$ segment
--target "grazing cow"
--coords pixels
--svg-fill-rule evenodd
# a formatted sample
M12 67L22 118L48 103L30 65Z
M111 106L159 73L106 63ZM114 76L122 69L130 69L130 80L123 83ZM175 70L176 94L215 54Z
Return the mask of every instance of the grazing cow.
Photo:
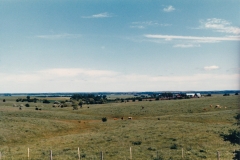
M123 117L120 118L123 120Z
M132 120L132 117L128 117L129 120Z
M221 106L220 105L216 105L215 108L221 108Z

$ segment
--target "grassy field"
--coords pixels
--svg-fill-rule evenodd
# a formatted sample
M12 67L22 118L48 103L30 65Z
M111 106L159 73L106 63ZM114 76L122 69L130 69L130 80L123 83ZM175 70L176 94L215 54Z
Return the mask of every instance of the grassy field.
M228 160L232 159L234 149L240 149L239 145L232 145L220 136L221 133L228 133L229 129L236 128L234 116L239 112L239 96L219 96L215 95L211 97L177 100L144 101L138 102L115 103L92 105L83 105L83 109L74 110L70 107L62 108L53 108L52 104L34 103L29 103L31 107L23 107L21 111L17 107L13 107L13 104L21 104L25 105L26 103L14 101L20 97L0 97L0 145L1 159L6 160L12 160L27 159L27 149L30 149L30 159L35 160L49 159L50 149L53 153L53 159L62 160L68 160L78 159L78 146L80 149L81 159L100 159L100 152L103 150L104 160L125 160L130 158L129 150L131 146L133 160L156 160L158 155L159 159L170 160L181 159L183 148L185 160L216 159L218 150L222 160ZM69 98L52 98L49 100L65 100ZM107 122L102 122L102 117L107 117ZM131 121L126 119L130 116L134 118ZM43 110L35 110L35 105ZM213 108L217 105L223 106L221 108ZM124 120L119 119L124 116ZM2 101L6 98L6 102Z

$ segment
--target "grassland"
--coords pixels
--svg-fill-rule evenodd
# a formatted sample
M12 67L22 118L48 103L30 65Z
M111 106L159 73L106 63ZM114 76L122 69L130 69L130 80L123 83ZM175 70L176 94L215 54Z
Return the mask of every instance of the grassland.
M27 148L30 148L30 159L35 160L49 159L49 151L53 150L53 159L62 160L68 160L78 159L77 148L80 147L81 159L100 159L100 152L103 151L104 159L109 160L129 159L129 148L132 147L132 160L151 160L156 159L157 153L160 158L165 160L174 159L181 159L182 155L182 147L184 151L184 159L188 160L209 159L209 160L216 159L217 151L219 151L222 160L229 160L233 157L232 153L234 149L240 149L239 145L233 145L223 139L220 135L222 133L227 133L229 129L236 128L234 116L239 112L239 96L219 96L215 95L211 97L177 100L144 101L138 102L115 103L92 105L83 105L83 109L74 110L70 107L62 108L53 108L52 104L30 103L30 107L23 107L21 111L17 107L13 107L13 104L24 104L26 103L14 101L19 97L0 97L0 149L3 160L10 160L27 159ZM101 117L107 117L107 122L101 122ZM211 105L219 105L223 108L208 107ZM34 110L36 105L43 110ZM131 121L126 119L130 116L134 118ZM119 118L124 116L124 121ZM6 98L6 102L1 101ZM118 121L113 119L118 117ZM65 100L68 99L61 97Z

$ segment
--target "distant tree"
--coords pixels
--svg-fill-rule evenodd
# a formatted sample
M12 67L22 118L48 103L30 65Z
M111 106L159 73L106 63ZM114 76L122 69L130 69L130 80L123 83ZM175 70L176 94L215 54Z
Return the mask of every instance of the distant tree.
M30 98L30 96L25 97L27 98L28 101Z
M82 103L81 99L78 105L81 107L79 108L82 108L83 102Z
M27 107L31 107L30 106L28 103L24 105Z
M239 95L237 91L235 94L235 95Z
M4 100L3 98L3 102L6 102L5 98Z
M229 96L231 94L226 93L222 96Z
M78 110L78 104L76 100L73 100L71 101L72 103L73 110Z
M50 103L50 101L49 101L45 99L44 98L43 103Z

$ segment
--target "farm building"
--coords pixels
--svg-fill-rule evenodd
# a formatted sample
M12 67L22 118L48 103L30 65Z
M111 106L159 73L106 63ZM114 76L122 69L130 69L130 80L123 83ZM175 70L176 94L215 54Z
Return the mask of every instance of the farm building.
M186 93L186 97L187 96L191 98L197 98L201 97L201 94L199 93Z

